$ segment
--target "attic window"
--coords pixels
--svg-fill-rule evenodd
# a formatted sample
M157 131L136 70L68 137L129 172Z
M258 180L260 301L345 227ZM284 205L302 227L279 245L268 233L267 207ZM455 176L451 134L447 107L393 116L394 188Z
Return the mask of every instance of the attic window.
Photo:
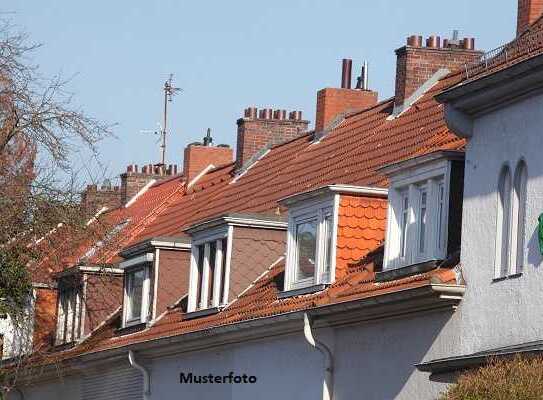
M324 199L300 203L293 207L289 208L289 220L287 250L287 261L285 290L294 290L333 282L334 256L335 229L337 218L334 205L334 194Z
M123 314L123 327L133 326L139 324L145 323L150 319L151 291L151 278L152 270L148 264L138 265L125 271L124 293Z
M82 333L81 325L82 307L82 289L79 282L71 282L71 278L69 282L60 282L59 297L57 308L57 319L56 340L56 344L59 345L70 343L79 339Z
M389 175L391 182L389 194L389 201L388 222L385 247L384 269L395 269L428 262L446 259L450 243L449 236L450 221L449 215L458 220L461 207L461 198L454 204L454 210L450 210L449 206L450 202L451 182L455 184L455 191L462 182L462 175L458 173L462 169L457 164L453 170L453 161L437 156L430 157L424 156L419 160L411 160L404 162L405 167L395 166ZM459 221L455 221L455 229L459 229ZM387 173L388 167L383 170Z
M188 310L189 313L203 310L214 310L227 303L228 295L228 264L227 259L229 235L230 229L225 228L217 230L210 235L200 240L196 240L192 248Z

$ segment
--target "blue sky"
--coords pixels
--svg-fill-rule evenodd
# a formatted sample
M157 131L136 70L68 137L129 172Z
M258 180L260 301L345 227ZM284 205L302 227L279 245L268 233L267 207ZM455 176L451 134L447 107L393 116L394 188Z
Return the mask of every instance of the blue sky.
M159 149L155 136L142 134L140 130L155 129L162 113L162 84L171 72L175 75L175 84L184 90L171 104L170 134L167 155L167 163L182 163L182 150L185 144L201 139L208 127L212 128L215 143L235 144L236 122L245 107L252 106L302 110L307 119L314 121L316 91L322 87L338 86L340 78L340 59L353 58L356 73L363 59L370 63L370 86L383 99L393 95L395 67L395 49L403 45L409 34L450 36L453 29L460 29L460 36L474 36L478 49L489 50L514 38L517 0L457 0L448 2L436 0L380 0L376 1L344 0L210 1L166 1L101 1L24 1L4 0L1 11L10 12L14 22L27 30L33 39L45 45L35 53L34 60L45 74L61 73L65 76L74 76L70 85L80 104L88 113L102 120L118 124L115 129L116 139L108 139L100 145L102 160L110 173L116 176L132 162L141 165L159 160Z

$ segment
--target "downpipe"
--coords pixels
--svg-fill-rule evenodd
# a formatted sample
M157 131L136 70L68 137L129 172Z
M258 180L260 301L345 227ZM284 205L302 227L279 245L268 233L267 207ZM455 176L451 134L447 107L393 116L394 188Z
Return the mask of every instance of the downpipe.
M312 322L308 313L304 313L304 332L305 338L309 344L321 352L324 357L324 365L325 369L324 373L323 396L323 400L333 400L333 385L334 381L333 370L333 356L331 350L323 343L315 339L312 330Z
M151 395L150 384L150 375L148 371L142 365L138 364L133 351L129 349L128 356L129 362L132 368L134 368L138 370L142 373L143 377L143 400L149 400Z

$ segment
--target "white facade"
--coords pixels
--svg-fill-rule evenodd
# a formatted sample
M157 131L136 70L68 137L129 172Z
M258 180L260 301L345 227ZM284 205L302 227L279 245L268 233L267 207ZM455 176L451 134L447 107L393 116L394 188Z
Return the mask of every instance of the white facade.
M462 311L459 315L463 335L468 336L470 332L481 332L463 345L466 353L497 347L517 344L542 339L543 314L539 311L543 308L543 280L542 259L539 250L537 230L538 226L538 217L543 211L543 158L541 152L543 148L543 136L541 132L543 125L543 96L536 95L494 111L474 121L473 133L467 148L466 161L462 238L462 259L463 271L468 287L461 306ZM526 162L528 174L524 237L524 264L521 269L521 274L508 279L494 280L496 249L500 245L496 240L498 205L497 191L499 175L503 165L508 164L513 172L520 159Z

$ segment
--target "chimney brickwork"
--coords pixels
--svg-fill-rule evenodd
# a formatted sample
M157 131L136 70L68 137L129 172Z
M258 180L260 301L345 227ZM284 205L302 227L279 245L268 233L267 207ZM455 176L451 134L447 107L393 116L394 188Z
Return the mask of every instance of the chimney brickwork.
M351 89L352 85L352 59L342 59L341 88L326 88L322 89L317 92L317 99L315 123L315 131L320 132L326 129L329 125L338 115L371 107L378 103L378 93L367 89L367 63L364 63L362 75L358 79L359 84L356 89Z
M517 30L517 37L521 34L543 14L543 0L518 0Z
M323 131L339 114L368 108L374 106L378 101L378 93L370 90L364 90L341 88L325 88L317 91L317 101L315 123L315 132Z
M436 36L429 37L426 42L426 47L422 47L422 37L418 36L412 36L407 39L407 45L396 50L397 62L395 97L395 103L398 107L435 74L438 70L446 68L452 71L464 67L466 63L471 63L479 60L483 53L479 51L475 50L475 42L473 38L465 38L461 40L449 39L444 40L442 47L440 37Z
M161 165L148 164L143 166L140 173L137 165L130 165L127 167L127 171L121 174L121 205L124 205L144 187L152 180L162 180L177 175L177 165L170 165L166 168Z
M84 208L92 212L96 212L105 207L109 209L118 208L121 204L121 191L119 186L112 186L109 184L104 184L99 187L96 185L87 185L86 189L82 194L81 200Z
M218 166L227 164L233 162L233 151L231 148L224 145L214 146L208 145L204 145L200 143L194 143L187 146L184 151L184 166L183 173L185 176L188 183L208 166L211 165Z
M286 110L279 110L265 109L259 110L253 107L245 110L243 118L238 119L237 123L238 127L237 134L236 163L237 167L241 167L264 147L270 144L272 145L281 143L295 138L305 133L309 125L309 121L303 120L301 111L292 111L287 115Z

